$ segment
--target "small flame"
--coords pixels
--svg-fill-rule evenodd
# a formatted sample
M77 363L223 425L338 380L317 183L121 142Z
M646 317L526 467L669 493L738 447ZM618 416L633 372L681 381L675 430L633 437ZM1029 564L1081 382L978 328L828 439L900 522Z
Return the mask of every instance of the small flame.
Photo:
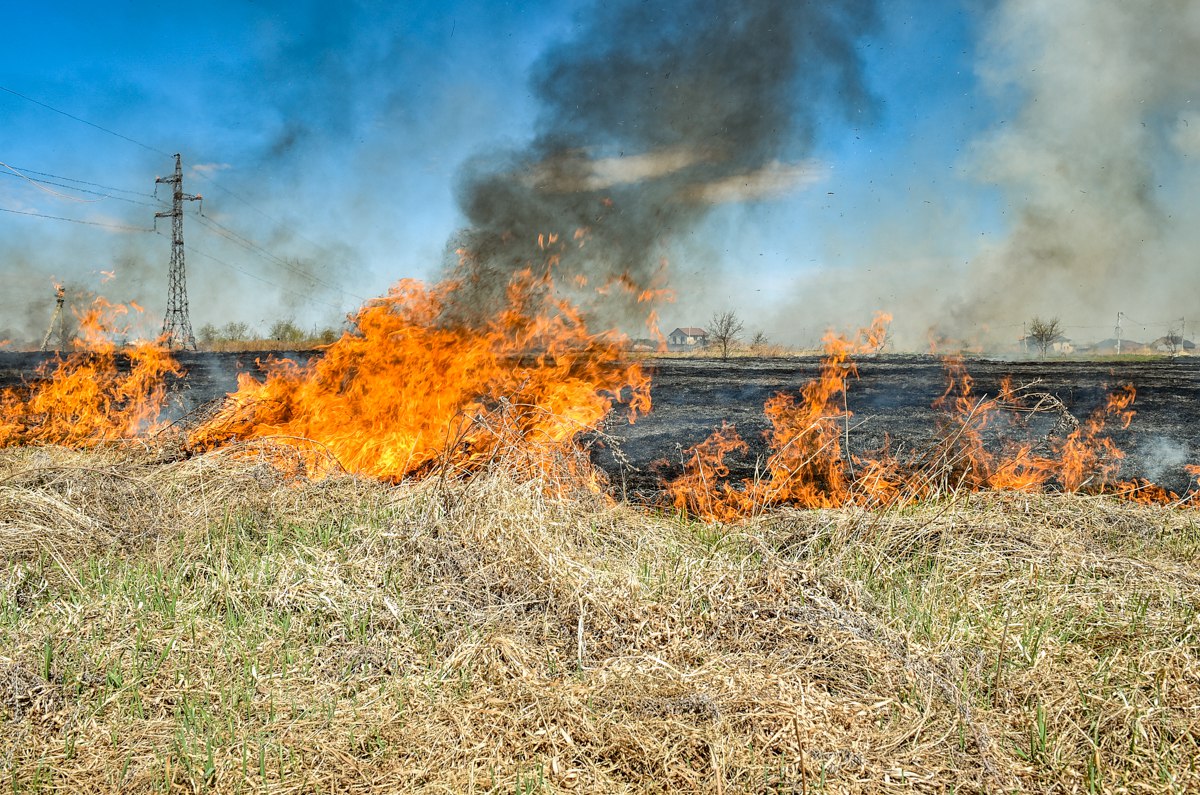
M749 449L733 427L725 424L706 440L686 451L682 474L664 484L673 507L709 520L730 521L745 518L773 505L817 507L906 504L949 489L1035 491L1052 486L1067 492L1087 490L1147 503L1177 503L1177 494L1145 481L1116 481L1124 454L1104 432L1112 420L1127 429L1134 415L1135 388L1121 385L1108 396L1106 403L1062 437L1047 439L1043 452L1019 436L1026 430L1025 415L1066 408L1052 396L1019 390L1006 377L996 397L975 395L971 378L960 355L943 358L948 386L932 405L944 412L939 443L932 451L906 462L898 461L884 450L867 457L852 456L843 447L851 415L846 400L847 382L858 374L851 355L877 351L886 341L889 316L882 314L852 339L828 333L819 375L796 395L781 392L768 400L763 408L772 428L765 433L770 452L763 476L731 484L726 457ZM1200 466L1189 466L1187 470L1200 483Z

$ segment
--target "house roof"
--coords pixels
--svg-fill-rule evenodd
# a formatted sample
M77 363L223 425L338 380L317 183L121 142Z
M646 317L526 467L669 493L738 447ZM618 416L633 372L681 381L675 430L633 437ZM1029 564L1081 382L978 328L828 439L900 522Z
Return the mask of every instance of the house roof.
M678 333L688 336L708 336L708 333L705 329L697 327L679 327L674 330L671 335Z
M1088 346L1092 349L1116 349L1118 342L1116 338L1109 338ZM1123 338L1120 342L1123 349L1133 349L1146 347L1146 343L1127 338Z
M1178 335L1174 335L1174 343L1179 349L1188 350L1195 349L1196 345L1191 340L1181 339ZM1171 335L1164 335L1149 344L1153 347L1169 347L1171 344Z

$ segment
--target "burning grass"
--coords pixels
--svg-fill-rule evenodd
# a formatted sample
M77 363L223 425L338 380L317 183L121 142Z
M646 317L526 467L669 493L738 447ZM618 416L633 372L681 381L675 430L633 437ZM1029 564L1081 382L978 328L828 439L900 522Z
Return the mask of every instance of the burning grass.
M167 396L166 377L182 375L182 371L169 352L159 344L144 341L120 347L112 339L126 330L115 325L129 311L125 306L109 304L101 299L79 318L81 338L74 350L65 357L46 363L35 375L35 384L30 390L0 390L0 448L20 444L56 444L85 447L105 441L134 438L154 431Z
M134 438L160 448L168 441L180 456L223 450L236 455L247 442L288 451L279 465L297 465L312 479L344 471L395 482L410 478L471 478L500 459L523 462L521 478L539 478L560 492L584 483L597 494L607 490L606 478L589 460L587 440L603 437L605 425L620 414L630 422L650 410L650 378L639 362L629 359L620 334L589 331L579 308L559 291L553 276L558 254L551 254L542 268L527 267L510 277L502 309L482 319L461 307L463 283L451 280L429 285L407 279L358 310L347 332L303 365L284 359L265 362L266 378L240 375L237 389L209 411L166 426L166 379L183 373L162 345L141 342L124 352L129 364L119 367L109 319L119 308L100 303L84 326L91 330L85 343L23 388L0 391L0 446L59 444L81 448ZM663 502L697 518L734 522L785 506L811 508L907 505L964 490L1108 492L1141 502L1193 503L1149 482L1118 480L1123 453L1105 434L1113 419L1127 427L1133 416L1134 386L1117 387L1104 407L1079 423L1056 397L1005 384L998 396L976 395L961 360L947 359L947 392L933 404L945 411L940 442L931 451L901 460L887 450L851 453L847 392L857 372L854 356L880 350L892 318L883 313L851 338L828 333L818 376L796 393L780 392L765 402L767 456L757 464L755 477L733 481L725 457L750 449L732 425L686 451L679 463L658 462ZM1071 423L1053 438L1029 440L1023 416L1056 409ZM1006 424L1013 434L994 439L990 429ZM642 290L638 300L652 301L657 291ZM620 281L619 288L637 293L636 285Z
M849 453L846 390L855 373L852 355L883 338L884 318L851 340L830 336L818 381L767 402L770 453L757 479L730 483L723 457L746 447L730 426L690 451L681 476L664 484L672 502L638 507L614 503L584 444L624 401L630 417L649 409L649 381L613 336L590 334L574 306L555 298L548 271L519 273L509 286L509 308L480 326L457 326L444 310L456 287L405 282L358 312L353 329L306 366L278 362L263 381L248 379L212 413L164 426L161 383L175 365L156 345L137 349L123 370L103 340L64 359L42 384L3 393L0 465L0 762L14 791L88 791L767 792L1196 790L1200 708L1200 533L1195 512L1132 504L1086 491L1182 502L1145 484L1115 481L1121 455L1103 433L1106 421L1129 422L1133 390L1118 389L1103 410L1036 445L986 435L1061 402L1010 386L994 397L973 395L969 376L950 365L942 441L912 461Z
M273 451L214 452L166 464L140 448L24 448L0 452L0 763L14 791L155 791L562 792L1195 791L1200 711L1200 534L1195 514L1078 495L972 494L901 509L780 510L739 525L701 523L609 503L586 490L557 498L501 461L471 481L433 479L394 485L339 475L313 483L277 466Z

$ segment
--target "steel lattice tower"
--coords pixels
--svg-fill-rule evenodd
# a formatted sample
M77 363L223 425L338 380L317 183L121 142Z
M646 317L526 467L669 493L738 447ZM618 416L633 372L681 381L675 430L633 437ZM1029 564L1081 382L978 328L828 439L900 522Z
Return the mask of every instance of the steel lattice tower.
M65 297L65 289L60 285L55 285L56 295L56 305L48 329L42 343L41 350L45 353L49 348L49 344L57 325L59 333L59 351L67 351L67 342L66 319L64 311Z
M157 212L154 218L167 217L172 218L172 245L170 261L168 302L161 333L168 347L184 347L195 350L197 346L190 322L186 287L185 256L183 237L183 201L201 200L202 196L185 194L183 190L181 155L175 154L175 171L172 177L158 177L155 184L171 184L173 188L172 210L168 212Z

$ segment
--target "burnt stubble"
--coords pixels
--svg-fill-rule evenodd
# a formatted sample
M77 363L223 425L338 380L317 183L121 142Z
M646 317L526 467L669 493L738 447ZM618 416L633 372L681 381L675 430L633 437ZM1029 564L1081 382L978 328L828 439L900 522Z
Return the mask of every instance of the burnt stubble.
M751 477L768 452L763 435L769 426L762 405L780 391L797 393L819 374L819 356L783 358L658 358L645 362L652 376L652 411L631 425L621 419L624 410L618 408L595 450L595 458L621 490L631 495L649 495L659 490L661 476L677 473L685 450L703 440L724 421L734 425L750 447L748 453L728 459L733 479ZM1121 463L1120 478L1146 478L1182 495L1191 482L1182 465L1200 462L1200 360L1184 357L1146 361L1007 361L979 358L964 362L974 381L972 395L996 396L1003 378L1055 396L1080 421L1105 403L1109 391L1125 383L1137 388L1134 419L1126 430L1111 421L1105 431L1127 456ZM946 389L946 372L939 358L920 355L877 355L857 358L858 376L849 380L847 394L849 452L867 457L884 448L902 460L917 456L935 445L947 415L932 405ZM173 418L183 417L234 390L239 372L261 377L269 354L241 353L182 353L177 356L187 373L172 386L168 409ZM0 389L35 380L37 367L55 354L0 352ZM1032 417L1023 431L1034 441L1048 433L1058 417L1050 413ZM282 354L298 362L308 361L313 351Z

